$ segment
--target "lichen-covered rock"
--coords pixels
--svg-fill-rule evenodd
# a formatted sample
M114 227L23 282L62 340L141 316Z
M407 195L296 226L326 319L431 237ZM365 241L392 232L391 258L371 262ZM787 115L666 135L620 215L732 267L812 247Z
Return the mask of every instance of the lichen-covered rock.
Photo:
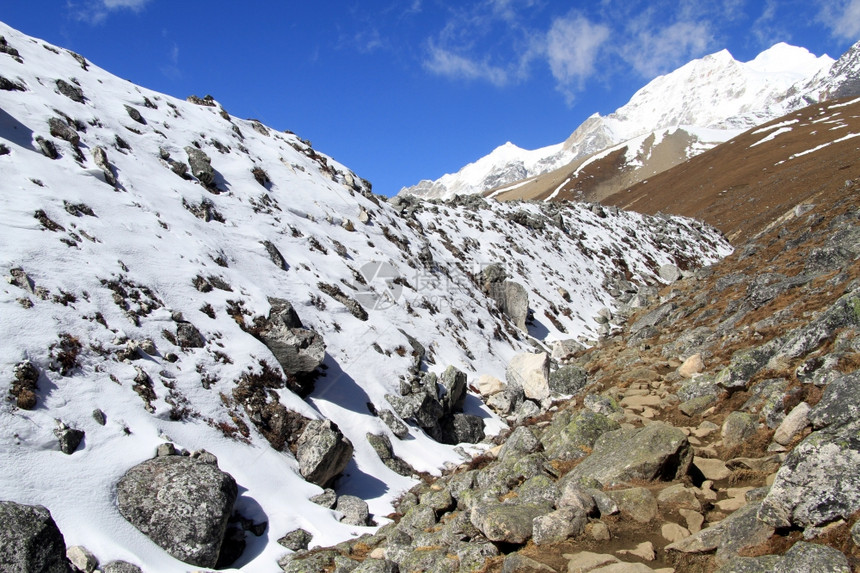
M367 433L366 438L383 463L394 472L407 477L411 476L415 473L413 468L394 454L390 439L384 434L377 434Z
M735 557L717 569L714 573L795 573L804 572L849 573L851 569L850 564L844 554L832 547L800 541L796 543L782 556L768 555L753 558L749 557Z
M540 447L540 442L529 427L525 426L518 426L507 438L498 455L499 459L505 459L510 456L519 456L536 452Z
M832 425L840 425L860 418L860 371L840 376L827 385L819 402L808 413L808 419L817 429Z
M214 464L183 456L164 456L148 460L130 469L117 484L117 506L123 517L171 555L184 562L203 567L214 567L217 562L228 520L232 513L238 490L234 479Z
M443 394L441 397L441 402L445 410L451 412L457 411L462 409L466 395L467 378L465 374L453 366L449 366L441 375L440 380L443 390Z
M551 458L567 461L581 458L587 456L599 437L607 432L617 430L621 427L618 423L604 415L590 410L582 410L571 418L565 426L558 427L554 424L550 425L540 438L547 456Z
M595 442L592 453L571 472L576 478L594 478L605 486L635 479L651 480L656 479L672 480L685 475L692 460L692 450L684 432L677 428L661 423L653 423L641 428L616 430L602 434Z
M308 547L313 537L313 535L305 529L299 528L290 532L277 540L279 544L293 551L299 551L308 549Z
M140 567L131 563L121 560L115 560L104 564L101 568L102 573L143 573Z
M45 507L23 505L8 501L0 501L0 571L12 573L71 573L67 562L65 541L50 513Z
M855 420L843 425L830 427L814 432L808 436L790 453L777 473L772 487L762 502L758 518L774 527L805 527L822 525L840 518L847 518L860 509L860 472L856 472L860 464L860 420Z
M551 513L552 507L541 504L487 503L472 508L470 515L471 522L489 541L517 544L523 544L533 536L533 522L535 518Z
M639 523L648 523L657 516L658 506L656 499L648 489L638 487L606 492L621 512L627 515Z
M344 470L352 457L353 451L353 446L334 423L329 420L314 420L308 423L297 443L297 458L301 475L309 482L325 487L332 483Z
M735 411L730 413L726 418L721 429L721 434L725 447L732 447L739 446L755 434L757 427L757 418L749 414L742 412Z
M553 512L536 517L533 521L533 541L537 545L561 542L573 536L580 534L584 529L587 522L587 515L580 508L572 507L563 507Z
M550 392L558 394L576 394L582 390L588 383L586 371L581 368L573 365L560 367L551 373L548 381Z

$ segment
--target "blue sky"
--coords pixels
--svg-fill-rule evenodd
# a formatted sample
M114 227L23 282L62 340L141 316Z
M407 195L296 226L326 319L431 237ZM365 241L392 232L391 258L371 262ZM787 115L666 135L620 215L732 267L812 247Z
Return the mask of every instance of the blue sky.
M28 34L77 51L108 71L148 88L180 97L211 94L233 115L260 120L277 129L293 131L373 183L375 192L391 194L424 178L435 179L481 157L508 140L528 150L563 141L589 114L613 112L651 79L697 57L726 48L744 62L780 40L837 58L860 38L860 0L649 0L596 0L591 2L536 0L491 0L454 2L431 0L298 1L292 0L206 0L2 0L0 20Z

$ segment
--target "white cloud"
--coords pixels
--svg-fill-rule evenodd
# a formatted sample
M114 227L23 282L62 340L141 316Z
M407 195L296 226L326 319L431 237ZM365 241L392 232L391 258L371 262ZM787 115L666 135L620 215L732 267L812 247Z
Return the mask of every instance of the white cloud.
M424 65L428 70L436 74L453 78L459 78L471 80L485 80L497 86L503 86L509 82L509 73L503 69L492 65L485 61L481 62L453 52L449 50L430 43L429 58L425 60Z
M680 21L660 29L641 28L623 49L621 55L634 70L642 76L650 79L660 74L668 72L696 57L703 55L711 45L712 39L710 24L706 21Z
M833 36L852 41L857 41L860 37L860 0L824 0L819 2L820 7L819 18L830 29Z
M72 0L67 0L67 7L70 12L76 19L94 24L98 24L106 20L111 12L122 9L127 9L138 12L144 8L151 0L86 0L82 2L76 2Z
M573 100L576 93L582 89L583 83L595 72L595 65L600 49L610 35L610 27L592 22L580 14L573 14L567 17L555 19L546 35L546 56L552 73L557 82L559 88L565 95L570 104Z
M109 10L120 8L128 8L136 11L141 9L151 0L102 0L104 7Z

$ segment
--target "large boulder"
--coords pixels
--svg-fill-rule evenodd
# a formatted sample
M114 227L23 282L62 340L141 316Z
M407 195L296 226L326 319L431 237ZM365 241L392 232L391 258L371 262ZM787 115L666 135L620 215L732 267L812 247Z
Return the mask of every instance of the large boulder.
M23 505L8 501L0 501L0 571L20 573L67 573L71 572L66 557L66 548L64 538L46 507Z
M302 323L291 304L287 301L281 299L269 298L271 307L268 317L260 334L260 338L273 354L284 371L288 375L306 374L314 371L323 361L325 357L325 343L321 335L314 331L303 328Z
M604 433L595 441L592 453L570 473L576 478L588 478L595 479L606 486L637 479L646 480L662 479L671 480L679 478L686 474L693 457L692 449L683 431L675 427L656 422L641 428L630 429L624 428Z
M526 398L538 401L543 400L550 396L549 377L549 355L543 351L536 353L521 353L514 356L509 363L506 372L506 378L508 385L522 389Z
M499 307L521 331L527 332L526 320L528 315L528 293L524 287L518 283L506 279L507 275L503 268L497 264L491 264L483 269L482 274L484 292L497 303Z
M841 518L846 519L860 509L860 474L857 470L860 465L860 420L854 420L847 424L830 427L811 433L790 453L777 473L772 487L762 502L758 518L774 527L806 527L823 525Z
M352 457L353 451L353 445L343 434L335 424L329 420L312 420L306 427L297 443L297 458L301 475L308 481L324 487L332 483L343 471Z
M236 482L231 475L220 470L211 455L198 457L176 456L164 456L148 460L130 469L117 483L117 505L120 512L128 521L171 555L184 562L201 567L214 567L217 562L228 521L238 494Z
M535 518L551 513L551 506L539 504L487 503L477 505L471 510L470 517L471 522L489 541L516 544L523 544L533 536L533 522Z

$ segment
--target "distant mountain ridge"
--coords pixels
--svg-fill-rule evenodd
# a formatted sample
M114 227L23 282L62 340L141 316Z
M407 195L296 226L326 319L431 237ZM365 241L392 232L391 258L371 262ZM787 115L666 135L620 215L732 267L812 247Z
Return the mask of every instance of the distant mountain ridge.
M562 143L530 151L508 143L453 174L447 174L434 181L424 180L399 192L426 198L445 199L457 194L480 193L504 187L552 172L633 139L652 134L659 138L680 128L691 142L684 150L683 159L694 156L750 128L815 102L834 97L843 97L860 90L860 51L856 45L837 61L825 55L817 57L804 48L778 43L748 62L737 62L726 49L692 61L666 75L656 78L633 95L629 102L608 116L594 114L585 121Z

